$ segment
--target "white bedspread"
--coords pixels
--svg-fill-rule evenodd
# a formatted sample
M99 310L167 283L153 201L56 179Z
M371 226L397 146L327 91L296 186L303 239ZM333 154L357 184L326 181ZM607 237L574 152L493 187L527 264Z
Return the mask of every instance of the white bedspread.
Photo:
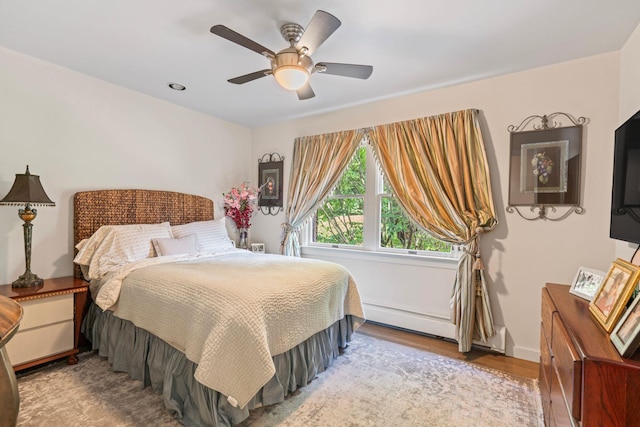
M275 373L272 356L285 352L316 333L325 329L348 314L357 317L356 328L365 319L357 287L348 271L338 264L298 258L238 251L207 258L177 261L169 257L151 259L125 267L113 273L100 290L96 299L103 302L102 309L112 308L115 315L149 331L185 353L188 359L198 364L195 376L199 382L228 396L231 403L243 407ZM101 298L101 294L110 294L110 298Z

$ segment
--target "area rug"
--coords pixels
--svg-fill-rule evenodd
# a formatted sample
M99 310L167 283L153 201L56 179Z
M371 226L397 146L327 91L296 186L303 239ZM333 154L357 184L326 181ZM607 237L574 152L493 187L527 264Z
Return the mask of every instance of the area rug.
M543 427L543 422L537 381L518 377L360 334L355 334L352 343L327 371L322 373L309 385L298 390L283 403L255 410L240 426L270 427L329 426L369 427L373 426L484 427ZM59 364L18 377L21 405L18 426L181 426L166 411L160 397L147 388L143 389L140 382L129 379L126 374L112 372L108 362L94 353L84 353L75 367Z

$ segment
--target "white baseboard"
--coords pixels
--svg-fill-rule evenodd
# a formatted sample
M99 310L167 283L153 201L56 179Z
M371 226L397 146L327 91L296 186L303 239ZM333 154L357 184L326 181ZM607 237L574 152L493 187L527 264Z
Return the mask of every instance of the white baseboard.
M452 324L449 319L438 315L431 315L422 313L418 313L366 303L363 303L364 308L367 319L376 322L440 337L447 338L455 340L455 325ZM495 325L496 334L486 342L474 342L474 344L490 349L490 350L504 354L506 350L506 327Z
M527 348L519 347L513 347L513 357L517 358L531 361L536 362L540 362L540 353L539 349L532 350Z

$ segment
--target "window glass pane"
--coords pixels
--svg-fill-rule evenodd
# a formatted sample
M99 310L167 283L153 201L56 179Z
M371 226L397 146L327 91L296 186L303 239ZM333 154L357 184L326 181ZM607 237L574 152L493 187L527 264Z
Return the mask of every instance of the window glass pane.
M387 180L386 177L384 177L383 182L383 186L382 193L385 194L391 195L393 193L390 185L389 185Z
M356 152L352 160L341 178L334 191L334 195L362 195L366 193L366 147L361 146Z
M413 250L431 251L440 252L451 252L451 244L433 237L416 226L406 215L396 199L392 197L381 197L381 217L380 246L384 248L395 248Z
M344 244L362 246L363 242L364 210L364 199L361 197L342 197L329 199L318 211L315 218L314 227L314 241L320 243Z
M357 150L332 195L317 212L314 218L312 230L312 241L318 243L341 245L348 245L371 248L375 247L416 251L440 252L447 253L451 252L451 245L441 241L420 230L406 215L392 194L392 190L384 178L380 182L377 178L367 183L367 168L374 168L382 179L382 174L375 163L367 164L367 154L370 147L363 145ZM373 240L365 242L364 229L365 221L377 230L365 238ZM373 194L378 193L376 198L365 198L368 189ZM378 222L378 207L381 214ZM375 206L379 200L382 206ZM376 189L376 181L380 186ZM376 235L380 240L378 244Z

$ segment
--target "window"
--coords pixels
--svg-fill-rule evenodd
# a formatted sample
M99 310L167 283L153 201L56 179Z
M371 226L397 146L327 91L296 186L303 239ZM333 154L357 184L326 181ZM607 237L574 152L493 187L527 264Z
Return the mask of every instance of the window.
M316 244L337 247L348 247L379 251L411 253L451 253L451 244L442 241L426 233L416 226L404 212L385 181L375 162L369 145L364 143L358 149L337 185L333 193L316 213L313 223L311 241Z
M317 212L314 223L314 241L321 243L342 244L358 246L362 246L364 242L364 222L365 198L367 183L366 177L367 153L365 146L361 146L357 150L335 189L333 194Z

